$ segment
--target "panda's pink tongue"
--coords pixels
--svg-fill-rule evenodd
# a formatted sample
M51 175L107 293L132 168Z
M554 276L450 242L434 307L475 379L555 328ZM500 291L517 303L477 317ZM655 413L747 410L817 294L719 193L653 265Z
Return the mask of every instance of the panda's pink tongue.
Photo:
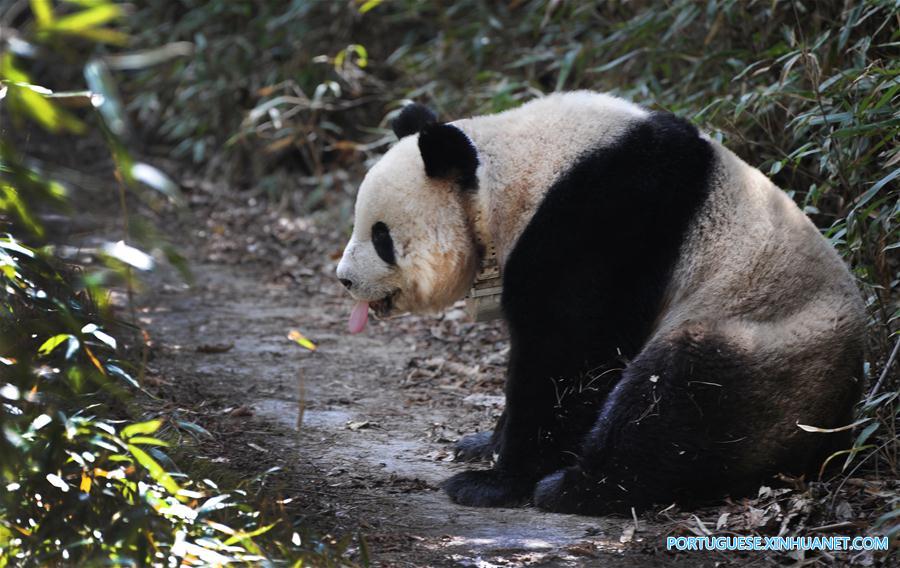
M349 323L349 331L353 334L360 333L365 328L368 318L369 304L365 301L359 301L354 306L351 312Z

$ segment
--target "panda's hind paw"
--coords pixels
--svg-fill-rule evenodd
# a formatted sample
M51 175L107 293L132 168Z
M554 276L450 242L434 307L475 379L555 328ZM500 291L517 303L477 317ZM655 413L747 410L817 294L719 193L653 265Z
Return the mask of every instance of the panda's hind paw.
M514 507L524 505L530 498L534 488L534 481L516 477L506 476L495 470L479 470L463 472L453 476L443 483L443 488L453 502L462 505L480 507Z
M591 483L584 476L581 469L576 466L560 470L546 476L536 484L533 497L534 505L542 510L560 513L586 513L588 509L592 508L594 500L585 490L585 483Z

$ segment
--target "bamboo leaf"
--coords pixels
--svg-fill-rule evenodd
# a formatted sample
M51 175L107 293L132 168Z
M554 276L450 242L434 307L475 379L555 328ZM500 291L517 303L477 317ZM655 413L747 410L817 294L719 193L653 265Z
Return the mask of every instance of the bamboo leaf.
M53 10L50 0L31 0L31 6L32 12L39 27L45 27L51 25L53 21Z
M121 436L127 440L133 436L153 434L158 431L162 424L162 421L158 419L132 424L127 426L121 430Z
M135 436L128 439L129 443L137 445L149 445L163 447L170 447L170 444L168 442L161 440L157 438L145 436Z
M101 25L121 17L123 12L117 4L103 4L95 7L86 9L71 15L62 17L56 20L49 29L61 31L74 32L78 32L97 27Z
M258 536L267 532L277 525L278 521L249 532L240 532L231 537L224 542L225 546L234 544L238 542L242 542L247 546L247 540L252 539L252 537Z
M58 334L51 337L44 342L38 349L38 354L42 356L48 355L55 350L55 348L64 342L74 338L74 336L67 334Z
M365 14L377 7L384 1L382 0L367 0L360 6L359 11L360 14Z
M127 447L129 451L150 476L155 481L163 487L173 496L177 496L181 488L168 472L167 472L148 454L140 448L128 443ZM178 496L181 501L186 500L186 498Z

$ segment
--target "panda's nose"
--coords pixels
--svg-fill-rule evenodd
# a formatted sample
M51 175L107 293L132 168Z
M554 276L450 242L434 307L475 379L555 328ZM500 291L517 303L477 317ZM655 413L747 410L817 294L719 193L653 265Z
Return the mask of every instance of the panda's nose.
M353 284L354 283L350 280L345 278L340 278L339 280L344 287L349 290L352 288Z

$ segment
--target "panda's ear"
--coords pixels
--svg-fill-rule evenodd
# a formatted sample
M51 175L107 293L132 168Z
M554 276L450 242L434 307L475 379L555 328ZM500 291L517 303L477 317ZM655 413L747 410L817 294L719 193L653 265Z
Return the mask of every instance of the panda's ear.
M398 139L402 138L406 136L418 133L427 125L436 123L437 119L434 113L426 107L417 103L411 103L404 107L400 113L391 121L391 126Z
M459 183L464 189L473 189L477 187L476 171L479 163L475 146L464 132L451 124L433 124L427 126L420 132L418 144L427 175L432 178L453 179Z

